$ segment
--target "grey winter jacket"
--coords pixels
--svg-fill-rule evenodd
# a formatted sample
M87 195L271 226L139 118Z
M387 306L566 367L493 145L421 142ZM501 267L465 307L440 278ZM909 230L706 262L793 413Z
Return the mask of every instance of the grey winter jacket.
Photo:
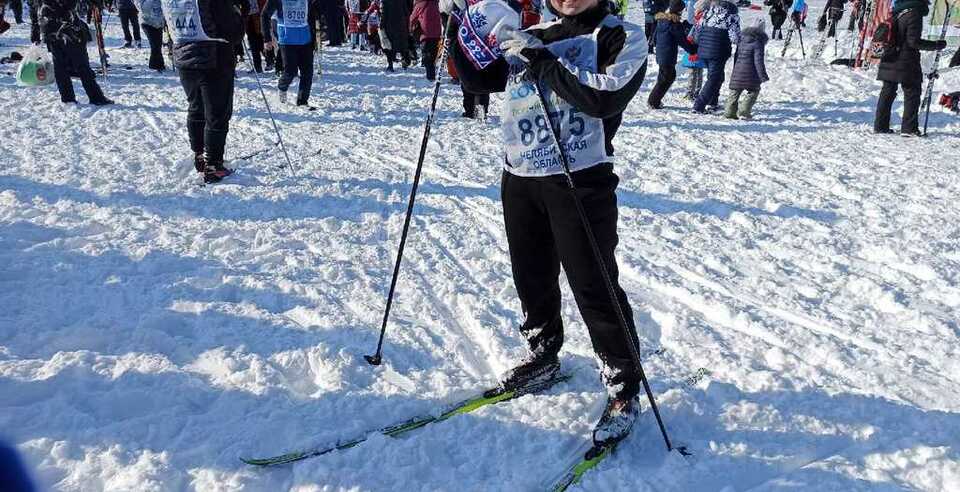
M769 80L765 67L764 52L768 37L764 31L755 27L742 30L741 35L741 41L737 48L729 86L730 90L739 90L756 91L760 89L761 84Z

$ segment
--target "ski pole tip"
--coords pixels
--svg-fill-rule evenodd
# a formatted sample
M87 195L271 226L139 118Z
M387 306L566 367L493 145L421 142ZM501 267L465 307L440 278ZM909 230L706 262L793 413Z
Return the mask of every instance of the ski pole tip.
M382 362L382 358L380 354L376 354L374 355L364 355L364 359L371 365L375 366L379 366Z

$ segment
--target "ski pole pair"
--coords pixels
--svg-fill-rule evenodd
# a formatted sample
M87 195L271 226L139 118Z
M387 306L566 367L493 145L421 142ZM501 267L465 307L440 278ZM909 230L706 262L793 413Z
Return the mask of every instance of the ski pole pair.
M559 152L560 159L570 192L604 281L608 295L617 315L618 321L628 345L631 359L637 371L649 401L668 451L677 451L685 457L693 454L684 446L674 447L667 432L647 378L643 369L634 333L629 329L624 313L607 266L580 197L570 169L568 158L563 147L560 133L555 123L550 117L550 107L538 83L534 82L534 87L539 99L544 118L549 126ZM364 355L365 360L372 365L380 365L382 361L382 348L388 320L410 223L417 190L420 181L425 154L440 88L440 77L438 76L434 84L433 96L423 132L419 156L405 218L392 278L382 322L381 331L376 351L373 355ZM445 34L443 48L438 66L444 66L450 42ZM448 32L451 24L449 20L444 32Z

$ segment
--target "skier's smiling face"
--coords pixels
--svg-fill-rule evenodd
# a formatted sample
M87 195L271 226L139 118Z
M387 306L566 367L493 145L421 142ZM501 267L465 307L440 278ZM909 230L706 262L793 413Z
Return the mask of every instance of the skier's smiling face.
M554 9L562 16L574 16L594 7L598 5L599 0L549 0Z

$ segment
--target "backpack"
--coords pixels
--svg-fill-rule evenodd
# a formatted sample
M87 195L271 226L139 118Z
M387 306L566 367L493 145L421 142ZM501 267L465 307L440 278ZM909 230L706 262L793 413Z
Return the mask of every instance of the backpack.
M909 11L909 9L903 11L895 17L888 17L879 23L874 32L872 37L870 50L872 57L882 60L889 60L895 58L899 53L899 48L897 45L897 34L896 26L898 17Z

